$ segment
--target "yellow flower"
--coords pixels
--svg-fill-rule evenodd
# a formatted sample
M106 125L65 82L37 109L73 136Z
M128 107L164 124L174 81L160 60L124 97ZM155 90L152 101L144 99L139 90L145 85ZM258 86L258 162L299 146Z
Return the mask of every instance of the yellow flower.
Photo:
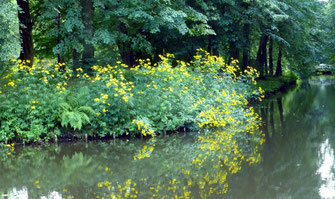
M125 95L121 98L126 102L128 102L128 96Z
M13 87L13 86L16 84L12 81L8 83L8 85Z
M77 68L76 71L81 72L83 72L83 69L81 68Z
M36 107L34 106L30 106L32 107L30 108L34 110Z

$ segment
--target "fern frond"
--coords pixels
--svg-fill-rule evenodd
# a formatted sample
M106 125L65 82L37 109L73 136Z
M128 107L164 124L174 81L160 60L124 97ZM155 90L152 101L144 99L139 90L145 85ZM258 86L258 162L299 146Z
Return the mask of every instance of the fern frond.
M80 112L79 111L80 117L82 120L83 124L90 123L90 119L86 113Z
M73 97L70 93L67 97L66 95L66 100L70 105L72 107L78 107L79 105L79 100L75 97Z
M73 116L71 126L75 129L73 130L79 129L77 130L81 130L83 122L81 116L80 112L74 112L74 118Z
M78 111L86 114L89 116L95 115L95 113L93 109L91 107L87 106L82 106L78 108Z
M70 119L72 114L71 113L73 112L70 112L66 111L62 113L61 116L61 124L64 128L65 125L65 127L70 123Z
M61 102L63 103L59 103L61 104L59 105L61 109L63 109L65 111L71 111L72 109L72 108L68 103L64 102Z

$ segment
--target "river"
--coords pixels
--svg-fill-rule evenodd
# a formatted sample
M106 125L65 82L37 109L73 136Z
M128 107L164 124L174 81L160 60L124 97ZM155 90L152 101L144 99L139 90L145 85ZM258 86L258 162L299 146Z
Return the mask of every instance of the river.
M181 198L223 198L242 199L249 198L253 199L312 198L335 198L335 160L334 156L335 142L335 84L334 79L327 77L316 77L282 94L278 94L255 105L255 110L262 118L262 129L266 137L266 141L259 150L261 159L258 163L250 165L245 162L240 162L242 168L237 172L227 172L221 169L213 170L213 165L209 165L195 168L192 162L197 155L196 146L198 133L181 133L157 138L155 144L148 140L124 140L97 142L85 142L53 144L46 146L16 146L12 156L8 158L3 158L0 164L0 198L55 198L115 198L119 196L133 198L157 198L177 196ZM144 150L149 151L146 157L140 160L134 160L134 155ZM147 150L152 146L154 150Z

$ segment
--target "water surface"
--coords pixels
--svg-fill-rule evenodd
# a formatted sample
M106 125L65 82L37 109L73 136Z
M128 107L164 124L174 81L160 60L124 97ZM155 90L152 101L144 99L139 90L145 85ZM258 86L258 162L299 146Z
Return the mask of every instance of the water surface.
M307 82L301 84L300 87L292 90L287 93L278 95L256 106L263 119L263 130L266 134L267 140L263 149L262 158L262 162L254 167L246 167L232 180L231 185L230 198L303 198L335 198L334 158L335 136L335 81L334 77L315 77Z
M65 143L47 146L18 146L10 157L0 161L0 197L7 198L106 198L122 193L122 197L157 198L177 196L181 198L229 198L238 199L253 198L257 199L282 198L335 198L334 152L335 142L335 84L332 78L317 77L286 93L277 95L254 106L256 110L261 116L263 124L262 130L266 133L266 142L260 149L261 162L251 165L242 161L238 162L241 170L236 173L231 171L227 168L215 168L215 164L207 164L196 168L192 162L201 152L197 150L197 133L179 134L158 138L154 144L147 140ZM147 150L152 145L154 150L148 153L149 157L135 161L134 157L145 145ZM250 145L244 150L253 154L255 146ZM220 195L218 190L223 190Z

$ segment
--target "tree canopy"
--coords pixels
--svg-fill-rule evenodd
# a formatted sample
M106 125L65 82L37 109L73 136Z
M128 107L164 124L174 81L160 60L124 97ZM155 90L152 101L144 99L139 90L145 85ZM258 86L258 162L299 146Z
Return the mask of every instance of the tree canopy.
M94 64L103 64L121 61L130 66L134 66L138 59L144 59L149 58L155 61L159 60L158 54L173 53L180 59L188 61L192 59L196 49L203 48L215 55L223 56L229 63L232 58L240 61L243 68L250 66L257 68L263 76L281 75L282 71L288 69L306 76L311 66L321 63L334 63L335 57L334 49L335 45L333 24L335 20L334 9L335 4L334 0L328 2L313 0L290 1L286 0L212 0L184 1L158 0L132 1L128 0L120 1L92 0L17 0L17 6L14 0L7 0L0 7L0 60L7 60L11 57L18 58L18 35L21 34L21 59L31 59L37 57L52 59L57 58L58 62L72 63L73 67L83 66L87 69Z

